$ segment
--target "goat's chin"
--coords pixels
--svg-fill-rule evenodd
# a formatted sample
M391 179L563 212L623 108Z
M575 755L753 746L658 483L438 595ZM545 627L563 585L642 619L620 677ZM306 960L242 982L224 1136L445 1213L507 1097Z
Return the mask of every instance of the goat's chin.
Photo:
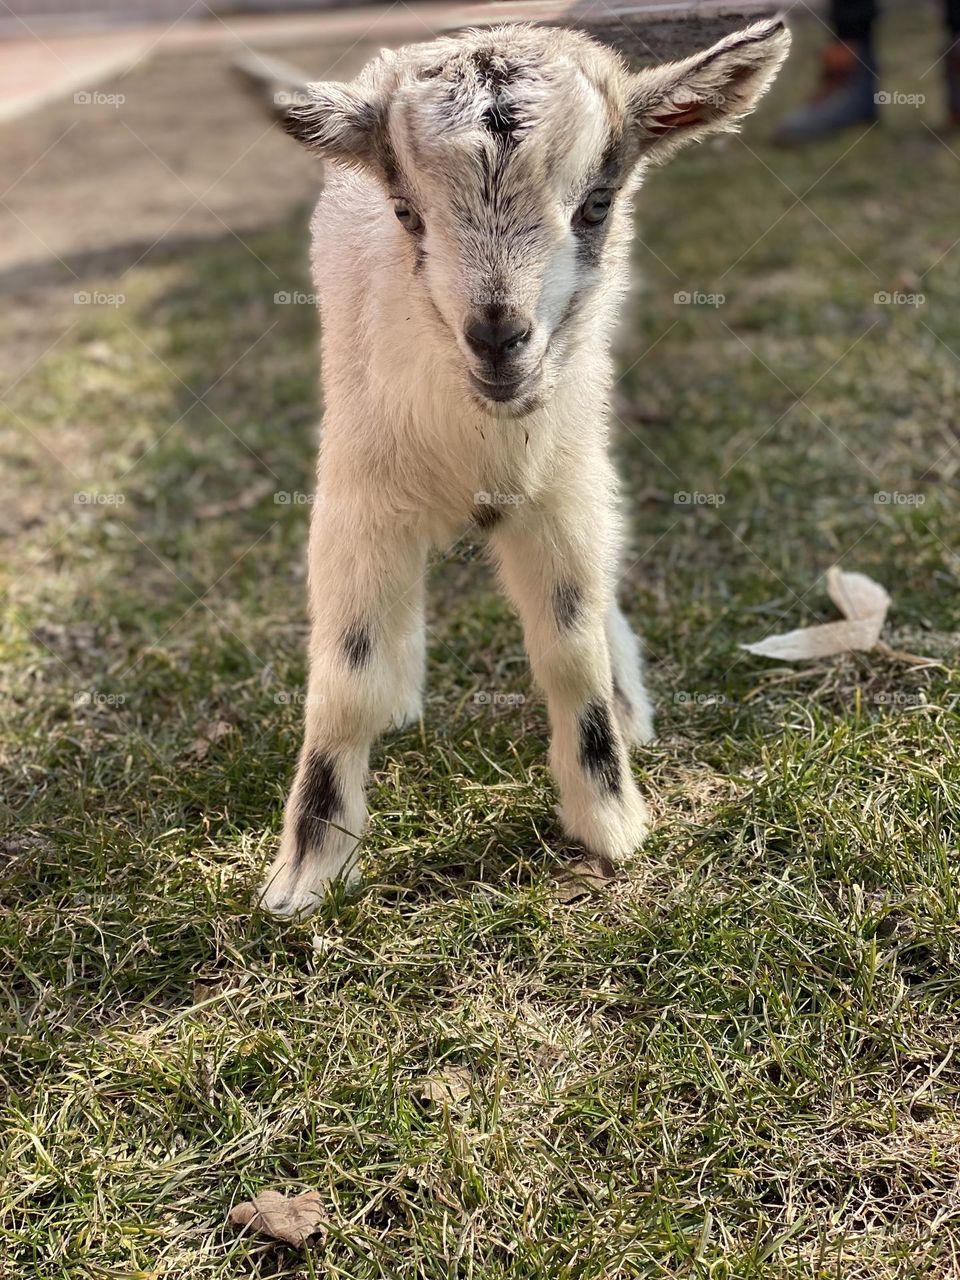
M543 407L544 402L541 393L537 392L530 396L504 402L491 401L481 396L475 395L473 399L476 406L488 417L494 420L507 422L523 419Z
M525 378L518 384L515 392L508 394L485 394L483 381L470 374L467 383L470 399L485 415L498 420L513 420L525 417L543 407L549 397L550 386L541 368Z
M506 400L493 400L475 391L471 391L471 397L475 405L487 416L496 420L507 421L524 418L543 407L546 398L544 386L539 382L527 390L526 388L510 399Z

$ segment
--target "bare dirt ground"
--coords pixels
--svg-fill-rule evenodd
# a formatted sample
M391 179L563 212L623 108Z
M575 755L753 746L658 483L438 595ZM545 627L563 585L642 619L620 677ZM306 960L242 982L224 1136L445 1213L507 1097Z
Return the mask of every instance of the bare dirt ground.
M4 400L99 308L122 304L132 271L177 262L184 254L224 242L258 257L249 240L258 230L288 224L295 209L306 213L321 184L321 166L282 134L240 84L223 48L166 53L95 86L89 102L76 102L72 96L0 128L3 162L0 168L0 294L7 302L0 315L0 397ZM23 485L17 464L19 441L32 427L22 420L0 449L5 461L0 486L0 534L11 535L42 525L53 508L46 484ZM353 43L272 50L318 75L351 77L370 54L369 46ZM91 440L65 426L54 443L56 459L71 464L87 457Z
M89 277L121 273L152 254L169 254L191 244L269 225L309 198L319 185L320 169L272 125L234 77L223 50L163 55L99 86L91 103L65 101L3 128L7 223L0 247L0 287L11 293L54 285L72 290ZM370 50L335 46L283 51L313 72L343 77L353 75Z

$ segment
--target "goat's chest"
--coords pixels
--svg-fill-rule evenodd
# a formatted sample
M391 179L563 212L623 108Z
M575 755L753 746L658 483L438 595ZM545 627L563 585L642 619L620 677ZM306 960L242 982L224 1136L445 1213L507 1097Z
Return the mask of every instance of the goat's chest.
M416 470L423 482L422 500L424 507L438 515L449 532L472 522L493 524L500 516L536 500L547 485L551 471L551 448L536 415L518 419L498 419L478 412L474 415L462 415L458 421L448 421L420 436L420 460Z

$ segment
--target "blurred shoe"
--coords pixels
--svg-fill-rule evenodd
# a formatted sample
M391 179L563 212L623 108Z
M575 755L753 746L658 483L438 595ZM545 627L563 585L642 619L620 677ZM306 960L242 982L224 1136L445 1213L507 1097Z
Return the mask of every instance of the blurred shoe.
M866 44L835 41L822 50L822 68L820 85L810 101L780 120L774 131L774 141L784 145L799 145L856 125L873 122L877 117L876 93L877 85L876 65L871 51Z

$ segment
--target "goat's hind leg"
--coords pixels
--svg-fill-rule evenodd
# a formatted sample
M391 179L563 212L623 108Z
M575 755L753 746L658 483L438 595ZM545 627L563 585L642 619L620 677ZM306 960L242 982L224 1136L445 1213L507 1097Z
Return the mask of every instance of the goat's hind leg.
M640 641L618 604L612 603L607 616L607 635L610 648L615 712L624 738L629 746L637 746L652 741L654 734L653 710L647 693L643 676L643 662Z
M402 731L418 723L423 713L423 704L426 658L425 592L425 578L422 574L405 596L400 605L407 613L408 638L404 648L402 668L399 673L393 708L390 716L389 729L396 731Z

